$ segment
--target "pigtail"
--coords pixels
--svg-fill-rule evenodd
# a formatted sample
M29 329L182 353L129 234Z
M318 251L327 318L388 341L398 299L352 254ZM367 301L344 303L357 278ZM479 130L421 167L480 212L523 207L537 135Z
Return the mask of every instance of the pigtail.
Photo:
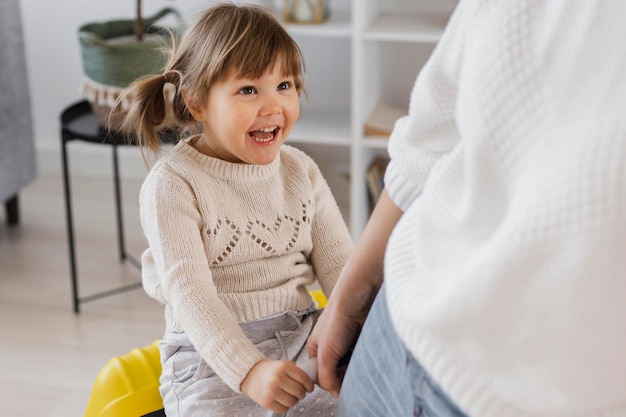
M167 83L171 84L174 88L174 90L170 95L169 102L172 113L169 117L178 125L186 128L190 130L191 125L195 125L195 121L192 115L189 111L183 99L181 86L182 82L182 77L179 71L171 70L165 72L164 76Z
M139 79L126 88L117 100L110 114L107 128L127 134L130 140L135 140L142 147L146 147L158 154L161 145L158 133L158 127L163 121L166 115L164 92L165 78L161 75L152 75Z
M190 130L195 121L183 101L181 91L181 76L179 71L171 70L166 70L163 74L147 76L137 80L127 87L117 100L110 114L108 124L109 128L128 135L130 141L134 141L143 148L147 148L155 154L159 153L162 143L160 133L166 129L183 130Z

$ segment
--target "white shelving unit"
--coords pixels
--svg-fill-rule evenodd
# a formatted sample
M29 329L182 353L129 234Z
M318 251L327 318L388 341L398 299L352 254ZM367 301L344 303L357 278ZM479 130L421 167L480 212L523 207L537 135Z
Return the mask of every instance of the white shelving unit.
M303 98L301 118L291 134L290 143L321 147L324 158L332 161L331 166L349 175L349 211L347 219L355 241L360 235L372 210L366 182L366 171L372 159L378 155L386 152L387 142L385 138L367 136L363 133L366 120L373 107L380 101L399 106L408 106L409 97L415 78L433 50L456 3L454 0L330 0L331 18L320 25L304 24L288 24L287 28L302 48L307 66L305 85L307 93ZM330 166L321 162L320 166Z

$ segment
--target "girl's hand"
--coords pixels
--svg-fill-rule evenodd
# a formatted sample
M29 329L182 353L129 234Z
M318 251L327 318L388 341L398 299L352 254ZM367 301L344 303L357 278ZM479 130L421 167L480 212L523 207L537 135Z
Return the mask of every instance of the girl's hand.
M284 412L304 398L306 394L312 392L314 388L314 383L308 375L294 363L290 361L268 360L263 360L255 365L249 372L241 384L241 391L247 395L254 401L263 407L274 412Z

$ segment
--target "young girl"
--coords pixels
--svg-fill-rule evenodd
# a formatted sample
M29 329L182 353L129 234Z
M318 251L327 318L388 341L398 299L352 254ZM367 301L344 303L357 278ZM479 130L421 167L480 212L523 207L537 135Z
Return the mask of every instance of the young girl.
M120 101L113 115L123 117L118 129L134 133L140 144L156 152L160 149L159 132L173 119L177 126L201 126L201 133L184 138L153 166L140 192L141 220L150 248L142 255L144 287L147 293L165 306L166 332L160 346L162 366L161 391L167 416L266 416L266 409L282 413L297 404L290 412L302 416L334 415L334 399L324 391L314 387L312 379L295 364L307 359L305 343L319 315L306 288L316 281L328 296L353 245L337 205L316 164L300 150L283 145L300 113L299 98L302 87L303 58L295 42L270 14L256 7L224 4L206 10L182 38L162 75L151 76L135 82ZM163 87L172 84L175 89L172 100L166 100Z

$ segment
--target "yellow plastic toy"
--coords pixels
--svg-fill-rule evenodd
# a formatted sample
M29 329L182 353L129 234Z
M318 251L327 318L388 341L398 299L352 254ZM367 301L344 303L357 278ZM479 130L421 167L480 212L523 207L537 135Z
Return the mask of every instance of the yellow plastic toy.
M161 371L160 356L157 340L151 344L142 348L136 348L127 354L122 356L112 358L100 371L97 376L88 402L84 417L126 417L165 416L161 411L163 407L162 400L159 391L159 379ZM313 290L309 292L318 308L324 308L328 302L322 290Z
M142 348L136 348L127 354L122 356L113 358L101 369L96 378L85 412L85 417L139 417L147 415L163 408L162 401L159 391L159 378L161 371L160 357L157 340L150 345Z
M319 290L314 290L310 291L310 294L316 304L317 309L318 308L323 308L326 306L327 302L326 296L324 295L323 291L318 289Z

